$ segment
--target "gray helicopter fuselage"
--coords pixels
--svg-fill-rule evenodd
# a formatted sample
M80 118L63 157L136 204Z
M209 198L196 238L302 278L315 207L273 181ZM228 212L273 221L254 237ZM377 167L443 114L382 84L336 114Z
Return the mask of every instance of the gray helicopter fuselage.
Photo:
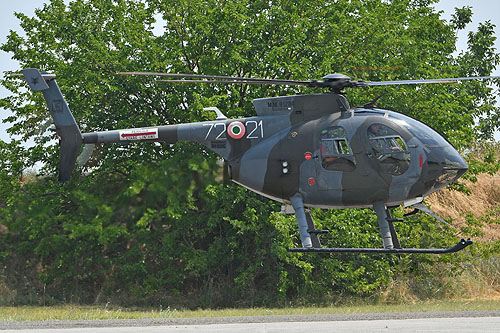
M239 120L254 129L256 123L260 124L264 134L260 140L251 136L238 139L227 138L231 153L223 155L228 161L229 173L233 181L267 197L284 202L297 193L301 193L306 206L324 208L338 208L371 207L374 202L384 201L389 206L395 206L427 195L458 179L467 169L467 164L451 144L429 127L414 119L392 111L377 109L349 108L343 95L323 94L260 99L254 102L257 112L265 115ZM384 131L377 135L370 131L375 125ZM287 109L288 115L272 115L273 108L282 113Z

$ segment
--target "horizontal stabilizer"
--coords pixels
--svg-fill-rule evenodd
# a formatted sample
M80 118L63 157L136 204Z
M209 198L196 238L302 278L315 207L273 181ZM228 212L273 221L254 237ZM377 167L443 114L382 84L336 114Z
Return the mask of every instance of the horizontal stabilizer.
M44 90L49 89L48 83L47 85L46 80L50 80L55 78L55 74L44 74L40 73L37 69L32 68L30 69L26 69L22 70L25 79L28 83L30 87L33 91L42 91Z

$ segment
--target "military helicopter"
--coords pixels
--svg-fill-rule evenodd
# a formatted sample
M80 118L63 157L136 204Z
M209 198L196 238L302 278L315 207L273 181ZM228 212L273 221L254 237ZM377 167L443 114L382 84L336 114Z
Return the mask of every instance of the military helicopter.
M459 251L472 244L472 240L462 240L453 247L445 249L424 249L402 248L393 224L402 220L391 218L390 209L402 205L422 211L444 221L421 203L425 197L455 181L467 171L468 165L452 145L434 130L419 121L397 112L375 108L374 101L352 109L343 93L343 89L373 86L448 83L469 80L500 78L495 76L371 82L355 81L342 74L328 74L320 80L302 81L204 75L138 72L123 72L116 75L152 76L167 77L169 82L185 83L293 85L330 89L328 93L262 98L253 100L257 117L229 119L216 107L206 108L215 112L216 120L183 124L124 129L87 133L81 132L56 82L54 74L41 73L36 69L26 69L21 71L32 90L42 92L51 113L60 142L59 180L64 181L69 179L83 144L86 145L81 155L89 155L96 143L164 142L173 144L180 141L198 142L227 160L229 177L232 181L268 198L284 203L284 211L296 214L302 247L287 249L292 252L337 252L394 254L401 253L449 253ZM310 213L306 208L371 208L376 212L383 248L322 248L318 235L329 232L316 229Z

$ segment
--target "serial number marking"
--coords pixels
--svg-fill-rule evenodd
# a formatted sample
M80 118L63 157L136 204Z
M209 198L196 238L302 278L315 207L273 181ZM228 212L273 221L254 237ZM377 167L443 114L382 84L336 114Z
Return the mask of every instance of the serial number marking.
M292 100L281 100L277 101L269 101L267 104L268 108L270 108L274 111L281 111L290 110L292 109L294 105L294 101Z
M244 137L247 139L260 139L264 138L263 120L257 121L253 120L245 121L245 127L248 134ZM227 140L226 132L227 134L227 128L226 123L222 122L217 123L203 124L203 126L207 126L209 127L204 139L207 140L211 134L216 136L214 140Z
M254 121L247 121L245 125L246 125L247 131L249 131L249 134L247 135L247 139L256 139L263 138L264 136L262 123L262 119L260 122ZM260 133L254 134L260 127ZM254 127L253 130L250 131L251 125L255 126ZM260 134L260 137L257 135Z

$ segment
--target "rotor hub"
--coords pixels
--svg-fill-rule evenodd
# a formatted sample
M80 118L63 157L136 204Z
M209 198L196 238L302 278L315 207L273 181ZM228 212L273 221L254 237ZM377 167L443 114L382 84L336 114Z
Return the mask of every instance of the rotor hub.
M349 81L352 79L348 76L343 74L337 73L332 73L327 75L322 78L325 81Z

